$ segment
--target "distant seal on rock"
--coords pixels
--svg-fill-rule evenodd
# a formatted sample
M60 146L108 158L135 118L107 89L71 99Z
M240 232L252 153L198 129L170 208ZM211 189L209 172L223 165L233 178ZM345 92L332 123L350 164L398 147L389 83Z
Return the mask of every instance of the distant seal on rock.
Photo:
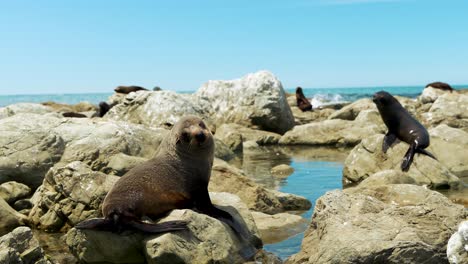
M389 93L384 91L381 91L374 94L373 101L376 105L384 122L388 129L383 141L382 148L384 153L396 142L396 138L409 144L410 146L404 157L400 168L404 171L408 171L413 160L415 153L420 153L437 160L432 154L425 150L429 145L430 141L429 134L425 127L409 114L405 108Z
M103 117L109 110L117 104L117 103L108 104L107 102L101 101L99 104L99 114L98 112L99 117Z
M65 112L61 114L63 115L62 116L66 117L81 118L87 118L87 116L83 114L75 112Z
M128 94L128 93L142 90L146 90L148 89L138 86L119 86L113 90L118 93Z
M308 99L304 95L301 87L297 87L296 90L296 97L297 105L303 112L306 111L310 111L312 110L312 106Z
M444 90L452 92L454 90L449 84L442 82L435 82L427 84L425 88L431 87L437 89Z
M104 218L96 218L83 221L75 227L80 228L90 228L114 230L129 226L147 232L156 233L182 229L187 225L182 221L175 221L156 224L151 224L140 221L142 217L161 218L173 209L193 209L218 219L229 225L243 239L248 240L250 233L227 212L217 208L212 204L208 191L208 184L210 179L214 156L214 138L202 120L195 116L184 116L174 125L169 134L162 142L154 158L133 168L120 178L106 196L103 203L102 210Z

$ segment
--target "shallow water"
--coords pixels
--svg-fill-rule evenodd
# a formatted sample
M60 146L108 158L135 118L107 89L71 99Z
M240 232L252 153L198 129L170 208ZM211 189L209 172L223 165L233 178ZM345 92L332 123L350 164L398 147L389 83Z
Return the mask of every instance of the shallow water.
M263 184L264 186L284 192L300 195L305 197L312 202L312 208L305 212L301 212L301 215L309 221L311 217L316 200L328 191L342 188L341 178L343 166L343 163L350 149L338 150L324 148L302 147L264 147L253 150L244 150L244 160L234 162L236 166L241 167L245 173L257 182ZM266 244L264 248L280 257L284 260L293 254L297 253L300 249L303 233L301 233L283 241L272 244ZM294 168L295 172L285 179L280 179L270 174L271 168L280 164L288 164Z

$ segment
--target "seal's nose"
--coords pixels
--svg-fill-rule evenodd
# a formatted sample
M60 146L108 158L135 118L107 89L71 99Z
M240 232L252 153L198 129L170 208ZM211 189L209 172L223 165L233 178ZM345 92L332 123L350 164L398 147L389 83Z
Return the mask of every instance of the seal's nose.
M201 132L195 135L195 137L199 143L203 143L206 139L206 138L205 134L201 131Z

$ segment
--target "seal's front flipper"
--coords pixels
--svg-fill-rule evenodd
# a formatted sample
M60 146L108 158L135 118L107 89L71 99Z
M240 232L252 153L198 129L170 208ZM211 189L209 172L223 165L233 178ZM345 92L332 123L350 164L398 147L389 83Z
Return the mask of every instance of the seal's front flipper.
M397 138L396 134L395 134L388 132L384 137L382 147L383 153L386 153L388 149L388 148L392 147L393 144L396 143Z
M416 149L416 152L426 155L434 159L434 160L438 160L434 155L424 149Z
M404 157L401 166L402 171L408 171L412 163L414 157L415 151L415 146L413 143L409 148Z
M107 231L111 231L115 230L115 226L113 221L109 219L101 218L93 218L91 219L85 220L76 225L75 228L80 229L95 229Z
M183 230L187 229L187 222L185 221L170 221L162 223L155 224L147 223L139 221L134 220L127 223L130 226L141 231L149 233L163 233L172 231Z

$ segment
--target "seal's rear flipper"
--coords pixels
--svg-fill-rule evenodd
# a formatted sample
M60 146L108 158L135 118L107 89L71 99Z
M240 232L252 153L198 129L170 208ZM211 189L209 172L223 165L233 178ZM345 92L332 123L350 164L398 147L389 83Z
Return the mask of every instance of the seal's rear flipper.
M75 226L75 228L80 229L95 229L109 231L115 230L115 227L114 222L109 219L101 218L94 218L83 221Z
M438 160L434 155L424 149L416 149L416 152L426 155L436 160Z
M182 230L187 229L187 222L185 221L170 221L162 223L154 224L137 221L134 220L127 223L130 226L141 231L149 233L161 233L179 230Z
M415 146L413 143L409 148L404 157L401 166L402 171L408 171L412 163L414 157L415 151Z

